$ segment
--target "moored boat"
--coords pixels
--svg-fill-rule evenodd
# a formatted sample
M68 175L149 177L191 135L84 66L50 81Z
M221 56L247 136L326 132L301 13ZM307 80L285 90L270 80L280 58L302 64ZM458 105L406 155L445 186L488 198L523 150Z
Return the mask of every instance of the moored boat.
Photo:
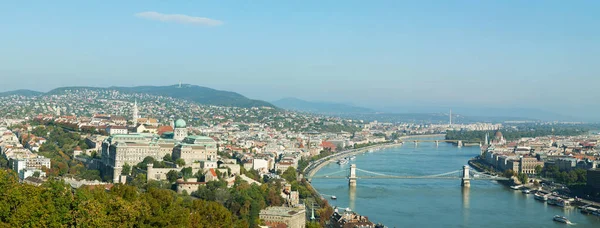
M594 215L594 213L600 213L600 208L593 207L593 206L588 205L583 207L582 207L580 211L581 213L585 214L589 214Z
M340 159L338 162L338 164L343 165L348 164L348 160L346 159Z
M332 194L331 199L336 200L337 198L334 194L333 196Z
M540 192L538 192L534 194L534 199L542 201L546 201L548 200L548 196L547 195Z
M558 205L558 201L561 199L559 197L551 196L547 198L547 203L550 205Z
M571 206L571 202L569 200L563 199L562 198L558 200L557 205L561 207L569 207Z

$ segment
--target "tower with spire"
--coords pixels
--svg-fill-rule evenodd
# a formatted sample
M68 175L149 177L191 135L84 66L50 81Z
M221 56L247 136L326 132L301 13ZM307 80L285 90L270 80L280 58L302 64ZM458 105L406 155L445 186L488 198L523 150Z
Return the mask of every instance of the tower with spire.
M452 109L450 109L449 118L449 127L452 127Z
M135 127L136 125L137 127L137 119L139 118L138 111L137 102L137 98L134 103L133 111L132 116L132 121Z
M486 133L485 136L485 144L483 145L489 145L489 133Z

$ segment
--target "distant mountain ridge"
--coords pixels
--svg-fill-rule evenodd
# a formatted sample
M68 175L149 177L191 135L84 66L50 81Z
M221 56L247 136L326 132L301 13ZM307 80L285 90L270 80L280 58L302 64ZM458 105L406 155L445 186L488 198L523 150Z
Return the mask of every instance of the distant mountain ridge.
M377 120L383 122L402 122L425 123L449 123L449 118L448 113L426 110L411 112L399 110L393 111L389 111L385 109L374 109L346 104L340 103L307 101L296 98L286 98L271 102L281 108L296 111L337 116L345 118L358 119L369 121ZM539 119L534 118L505 115L494 115L497 113L489 112L493 115L463 115L454 113L453 120L457 123L490 122L517 121L535 121Z
M284 98L279 100L271 102L275 105L281 108L296 111L316 113L323 114L332 114L355 113L374 113L375 111L371 109L362 107L355 106L347 104L328 102L321 102L307 101L296 98Z
M65 87L56 88L46 93L31 91L32 92L39 93L36 95L51 95L62 94L69 90L85 89L94 90L115 90L127 93L144 93L152 95L171 97L190 101L205 105L243 107L247 108L252 107L275 107L274 105L265 101L250 99L238 93L213 89L211 88L194 85L182 84L183 85L159 86L147 86L125 87L109 87L105 88L101 87L87 87L83 86ZM1 93L0 95L5 94L12 95L18 91L12 91L10 92Z
M28 97L37 96L44 94L43 92L33 91L34 90L20 89L22 90L17 90L4 92L0 92L0 97L16 95L20 96L24 96Z

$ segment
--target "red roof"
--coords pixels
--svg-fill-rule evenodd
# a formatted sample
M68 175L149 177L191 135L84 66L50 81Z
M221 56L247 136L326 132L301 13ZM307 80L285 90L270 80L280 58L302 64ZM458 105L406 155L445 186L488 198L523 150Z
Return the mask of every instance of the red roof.
M336 150L336 146L332 143L327 141L323 141L321 145L324 148L328 148L332 150Z
M169 126L160 126L159 128L158 126L157 133L158 135L162 135L164 133L168 132L172 132L174 131L173 127Z
M212 175L216 177L217 175L215 170L213 169L215 168L211 168L210 170L211 174Z

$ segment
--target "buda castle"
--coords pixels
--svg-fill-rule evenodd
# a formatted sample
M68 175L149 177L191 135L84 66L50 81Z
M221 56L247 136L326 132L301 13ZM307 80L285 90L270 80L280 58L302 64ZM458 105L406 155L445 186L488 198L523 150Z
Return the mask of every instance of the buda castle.
M109 137L102 142L101 151L101 162L105 173L112 177L114 183L124 182L120 179L123 165L127 164L133 166L141 162L147 157L151 157L158 161L162 161L166 154L171 155L173 161L181 158L189 165L196 163L210 161L216 162L217 154L217 144L215 140L209 137L201 136L192 136L188 135L188 129L184 120L180 119L174 122L170 121L174 132L166 132L161 135L150 133L114 134ZM137 124L138 117L137 101L133 109L133 123Z

